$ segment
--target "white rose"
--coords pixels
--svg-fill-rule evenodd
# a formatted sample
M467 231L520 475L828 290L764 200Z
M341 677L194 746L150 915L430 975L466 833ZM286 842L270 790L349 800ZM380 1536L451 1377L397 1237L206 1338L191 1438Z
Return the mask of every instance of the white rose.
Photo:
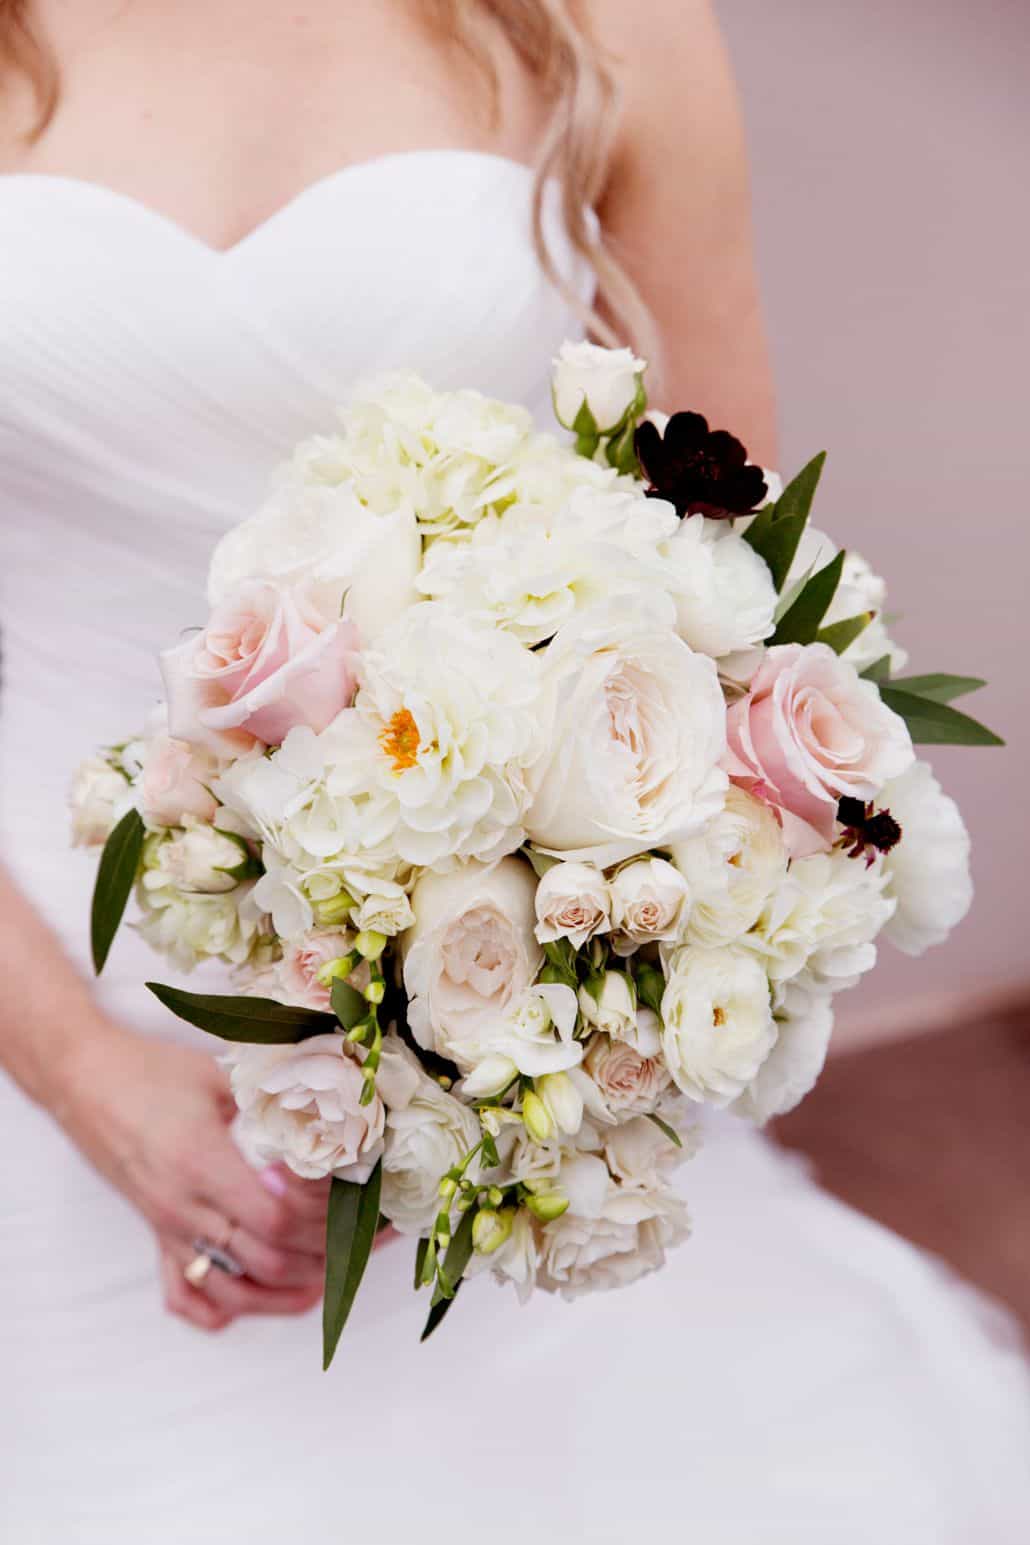
M579 1007L587 1024L616 1039L629 1039L636 1035L638 1010L635 992L624 972L606 971L596 995L585 986L579 988Z
M106 758L96 755L83 761L75 772L69 795L73 846L98 846L104 844L117 823L133 804L133 794L128 778Z
M760 645L774 630L777 595L768 566L740 535L722 522L696 515L681 521L665 549L673 580L671 588L676 607L676 630L693 649L718 659Z
M780 825L770 808L737 786L730 785L723 810L710 822L703 832L672 848L673 861L686 880L692 902L685 935L688 941L712 947L730 943L749 930L787 873L787 856Z
M601 872L593 866L585 863L559 862L546 871L538 883L535 899L536 919L536 937L541 944L567 938L578 951L593 935L608 932L610 904L608 887Z
M804 991L789 983L783 992L783 1002L773 1011L778 1033L775 1045L751 1082L731 1107L735 1113L762 1124L793 1109L815 1085L824 1064L834 1023L830 994Z
M409 996L409 1018L414 1036L421 1047L454 1060L465 1071L475 1065L491 1032L533 983L544 957L533 933L535 878L529 864L508 857L491 869L472 863L443 876L427 872L419 880L410 898L416 922L402 938L405 986Z
M473 1111L421 1072L414 1092L404 1106L387 1110L381 1210L402 1234L422 1235L428 1232L440 1207L439 1182L448 1170L462 1161L479 1140L480 1128ZM467 1172L474 1181L479 1175L474 1166Z
M845 557L841 578L822 625L826 626L869 612L874 614L872 621L844 652L844 657L861 673L869 665L886 656L890 659L891 674L897 674L907 663L908 653L890 640L883 619L883 611L887 600L886 584L859 553L848 551ZM808 524L804 531L785 583L784 593L788 594L804 578L832 561L839 549L828 535Z
M970 865L970 840L957 804L943 792L928 763L918 760L910 770L884 787L876 803L889 809L902 828L901 840L884 858L888 895L896 900L897 909L885 929L886 937L906 954L917 955L942 942L968 911L973 893Z
M480 1030L474 1045L466 1035L456 1049L449 1040L450 1053L460 1066L471 1065L471 1070L462 1089L468 1099L479 1099L499 1094L519 1073L532 1078L564 1072L580 1063L584 1048L573 1038L578 1015L576 995L567 985L539 983L528 989L505 1010L503 1017Z
M615 934L613 948L618 955L628 955L644 944L675 940L681 936L688 916L690 899L687 883L679 870L664 859L650 858L636 861L619 870L610 883L612 928Z
M608 1124L628 1116L645 1115L656 1110L671 1081L671 1076L660 1058L644 1058L629 1044L600 1034L591 1038L581 1067L570 1075L580 1093L587 1113L596 1120Z
M552 390L556 417L565 428L572 430L578 415L585 402L600 433L608 433L618 427L640 395L646 363L627 348L611 349L590 342L564 342L553 364Z
M606 866L646 850L681 840L700 828L722 807L728 778L718 765L725 751L726 709L714 662L690 650L671 630L671 603L657 594L647 615L614 603L598 606L563 628L543 652L544 678L552 710L548 747L530 771L532 799L524 824L531 839L544 850Z
M224 1058L239 1111L238 1132L244 1150L263 1162L283 1162L302 1179L319 1179L329 1175L357 1183L366 1182L384 1150L385 1109L378 1092L365 1107L360 1102L363 1086L360 1063L349 1054L343 1035L318 1035L287 1046L234 1045Z
M161 843L157 851L157 869L146 871L142 883L149 887L169 882L184 893L215 894L231 891L239 884L241 868L247 864L248 856L245 842L186 816L182 832Z
M759 960L735 947L712 951L689 945L676 951L669 960L667 985L661 1005L663 1051L666 1063L678 1088L691 1099L722 1106L734 1100L752 1080L776 1041L768 980Z
M864 858L852 858L839 848L792 862L788 873L762 911L753 929L739 942L756 953L774 983L796 980L798 985L838 991L853 986L876 962L875 938L893 915L896 903L890 897L882 858L867 866Z

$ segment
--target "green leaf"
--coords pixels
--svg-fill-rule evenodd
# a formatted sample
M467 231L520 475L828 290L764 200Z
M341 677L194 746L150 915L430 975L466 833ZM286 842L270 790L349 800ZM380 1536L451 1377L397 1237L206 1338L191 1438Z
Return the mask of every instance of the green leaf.
M323 1370L329 1368L358 1290L374 1244L378 1220L383 1166L380 1160L364 1185L333 1178L328 1207L326 1246L326 1272L323 1308Z
M674 1128L655 1113L648 1113L648 1119L659 1128L668 1139L674 1143L677 1148L683 1148L682 1140L680 1135Z
M362 994L344 980L338 978L333 980L330 996L334 1014L345 1031L352 1029L369 1011L369 1006Z
M872 680L878 683L888 681L890 677L891 656L887 654L873 662L860 673L864 679Z
M872 612L865 612L829 625L820 629L816 635L816 641L826 644L841 656L865 630L876 615Z
M422 1343L429 1338L443 1319L460 1288L463 1275L473 1252L473 1227L476 1210L472 1207L462 1217L444 1257L441 1273L449 1292L438 1286L434 1292L430 1311L420 1339Z
M777 645L793 643L807 644L813 642L838 587L843 567L845 555L842 550L823 568L817 571L807 583L801 593L779 622L773 636L773 643Z
M899 689L893 684L879 686L883 703L905 719L913 741L918 744L941 744L991 746L1003 745L1004 741L981 723L945 704Z
M137 810L131 809L117 824L107 839L100 860L93 892L91 918L91 940L93 964L97 976L101 973L121 921L138 870L145 833L144 823Z
M787 487L776 504L764 507L743 534L744 538L769 566L777 592L782 591L806 524L825 461L824 451L810 461Z
M259 997L223 995L199 995L154 982L145 985L170 1010L188 1023L228 1041L257 1044L291 1044L316 1035L334 1032L339 1028L333 1015L283 1004Z
M559 862L557 858L540 852L529 845L525 845L521 851L533 868L538 878L542 878L547 871Z
M430 1242L428 1237L421 1237L418 1241L416 1250L414 1276L414 1287L416 1291L423 1285L423 1273Z
M547 980L555 980L576 990L578 989L578 978L576 968L576 952L568 939L547 942L544 946L544 953L550 969Z
M955 699L974 692L986 685L985 679L937 673L928 675L896 678L891 684L894 688L942 703L949 703Z

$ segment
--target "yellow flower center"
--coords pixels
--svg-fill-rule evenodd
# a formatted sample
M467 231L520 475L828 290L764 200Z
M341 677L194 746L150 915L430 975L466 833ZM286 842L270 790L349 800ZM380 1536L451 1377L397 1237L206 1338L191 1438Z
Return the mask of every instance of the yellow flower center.
M726 1014L724 1009L720 1006L715 1006L713 1014L713 1020L715 1028L720 1028L724 1026L726 1022Z
M409 710L403 708L393 715L379 735L378 739L385 752L392 760L394 771L400 772L415 766L420 745L419 731L415 721Z

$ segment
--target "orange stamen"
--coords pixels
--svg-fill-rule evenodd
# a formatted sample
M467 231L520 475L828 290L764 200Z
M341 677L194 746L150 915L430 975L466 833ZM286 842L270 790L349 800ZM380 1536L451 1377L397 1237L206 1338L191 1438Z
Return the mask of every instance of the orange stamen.
M399 772L415 767L420 744L419 730L409 710L403 708L393 715L378 737L385 753L392 759L394 771Z

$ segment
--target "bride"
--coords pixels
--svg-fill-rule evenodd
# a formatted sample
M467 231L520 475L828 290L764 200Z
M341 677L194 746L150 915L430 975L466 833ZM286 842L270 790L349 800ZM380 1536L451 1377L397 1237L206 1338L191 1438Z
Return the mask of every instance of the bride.
M333 1372L320 1374L317 1323L326 1192L272 1168L256 1174L234 1148L222 1071L145 993L146 951L124 934L98 993L83 972L91 863L66 847L68 774L97 739L143 719L157 686L155 654L200 607L206 558L219 533L251 511L290 445L327 425L357 379L395 365L545 409L551 353L582 322L664 343L666 395L742 432L756 460L775 463L772 405L751 257L741 134L725 57L706 1L378 0L255 6L242 0L7 0L0 4L0 407L3 681L0 1015L2 1170L0 1189L0 1536L11 1545L143 1545L318 1538L381 1541L693 1539L703 1543L1017 1541L1030 1523L1030 1394L1012 1331L928 1258L821 1194L798 1167L739 1124L715 1124L688 1176L695 1240L635 1290L565 1305L539 1297L523 1312L476 1283L424 1349L407 1251L379 1250ZM246 1270L186 1280L195 1237L220 1239Z

